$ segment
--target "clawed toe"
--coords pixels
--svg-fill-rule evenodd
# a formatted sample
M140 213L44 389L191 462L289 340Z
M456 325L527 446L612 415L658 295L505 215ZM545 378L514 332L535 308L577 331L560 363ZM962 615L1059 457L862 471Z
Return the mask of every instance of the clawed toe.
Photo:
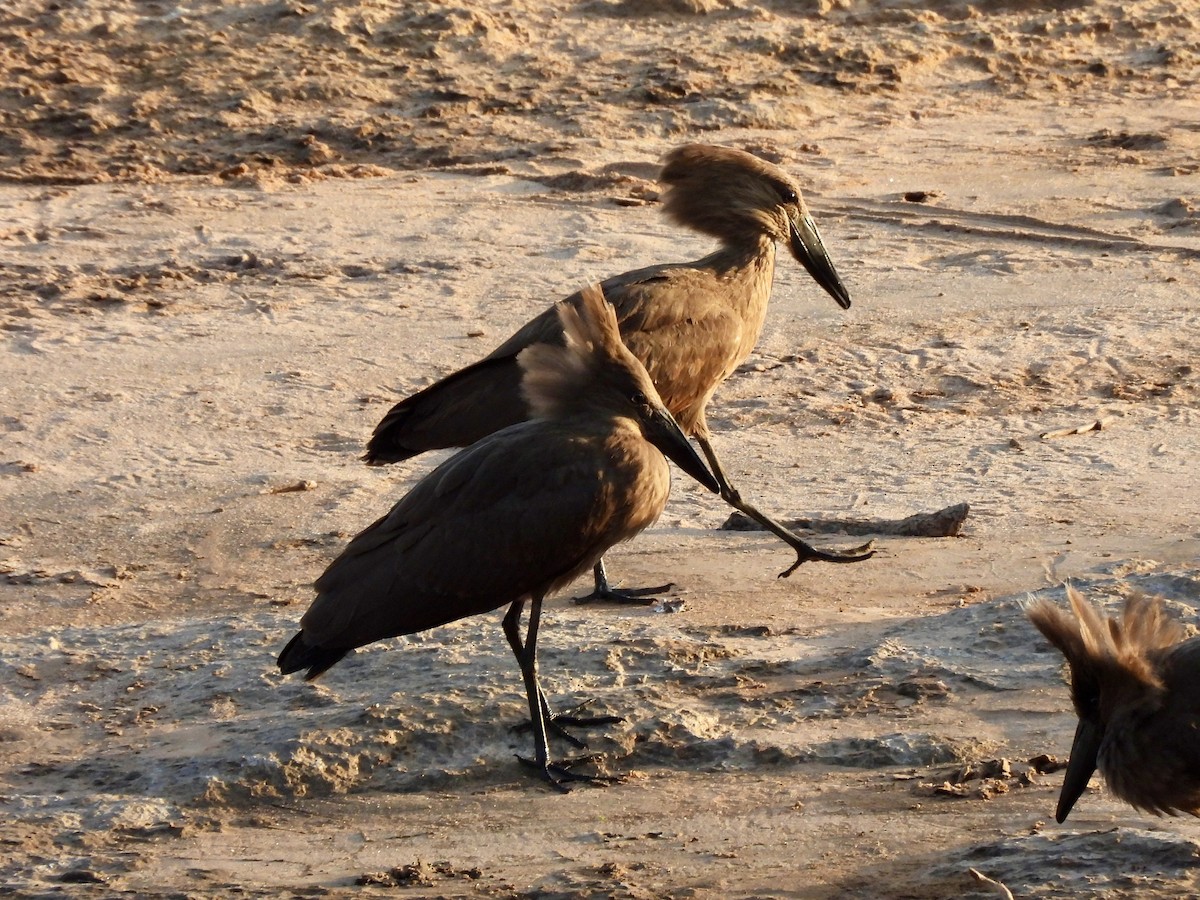
M584 716L579 714L590 707L593 701L589 699L580 703L566 712L553 715L550 720L559 726L586 727L591 727L621 723L625 721L624 717L613 715L606 715Z
M587 743L566 730L568 727L585 728L619 724L625 721L624 717L613 715L579 715L591 706L592 700L585 700L564 713L551 714L548 708L544 709L546 730L580 750L587 749ZM531 729L531 722L527 721L512 726L513 732L523 732Z
M658 600L657 595L667 592L675 588L675 583L667 583L656 587L621 589L596 587L591 593L584 596L574 598L574 602L578 605L603 602L622 604L651 605Z
M567 713L552 715L546 722L546 726L557 736L579 749L587 749L587 743L566 730L567 727L588 728L621 723L625 721L623 717L611 715L581 716L574 714L588 705L589 701L586 701Z
M778 577L783 578L789 577L800 565L808 561L818 561L834 563L850 563L861 562L874 556L876 552L873 548L873 540L857 547L838 551L829 551L819 550L801 541L800 546L794 547L797 553L797 560L784 571L779 573Z
M619 776L585 774L573 771L575 766L593 762L599 759L599 755L593 754L542 763L517 754L516 757L522 765L533 769L553 787L561 793L568 793L573 783L582 783L600 786L606 786L622 781Z
M552 721L557 726L580 727L584 728L623 723L625 719L620 716L610 715L588 716L579 716L563 714L554 717Z

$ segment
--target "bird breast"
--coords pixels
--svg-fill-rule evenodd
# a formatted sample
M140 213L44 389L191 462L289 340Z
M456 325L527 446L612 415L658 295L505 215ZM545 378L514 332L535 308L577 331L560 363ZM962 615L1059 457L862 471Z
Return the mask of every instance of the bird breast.
M629 286L617 297L623 340L648 371L664 403L686 433L695 434L711 395L750 355L761 333L772 288L774 245L769 243L760 253L716 254L689 266L663 268L655 278Z
M670 486L670 469L662 453L646 441L632 422L610 434L604 442L598 509L594 517L597 522L606 522L611 534L620 534L613 542L628 539L655 522L665 508Z

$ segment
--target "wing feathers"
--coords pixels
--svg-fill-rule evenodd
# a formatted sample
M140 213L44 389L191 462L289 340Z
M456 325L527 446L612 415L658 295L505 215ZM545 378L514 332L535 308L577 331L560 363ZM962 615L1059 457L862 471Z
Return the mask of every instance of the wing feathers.
M661 465L653 470L656 482L648 488L640 474L631 480L612 461L624 452L614 442L610 424L602 423L593 433L581 432L579 423L559 428L556 423L528 422L493 435L446 461L426 477L387 514L355 538L317 581L318 596L301 623L311 645L345 649L395 635L415 632L499 607L529 593L550 591L591 567L605 548L643 528L646 504L656 519L666 499L666 465L656 450L649 449ZM637 459L634 471L645 470L645 459ZM639 435L632 436L639 448L645 443Z

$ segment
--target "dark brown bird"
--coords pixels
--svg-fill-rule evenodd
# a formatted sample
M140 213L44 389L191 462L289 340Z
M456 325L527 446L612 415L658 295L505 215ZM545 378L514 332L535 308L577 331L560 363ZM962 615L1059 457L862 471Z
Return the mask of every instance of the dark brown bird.
M669 494L670 471L663 454L715 493L719 487L664 406L644 368L620 341L615 314L596 287L581 292L576 302L557 306L565 338L563 346L540 343L519 353L522 389L534 418L497 431L441 464L420 482L385 516L354 538L316 583L317 595L277 662L284 674L307 668L307 679L315 678L353 649L389 637L417 632L509 604L502 627L522 670L536 743L533 765L555 785L582 777L550 761L545 728L556 726L537 679L536 644L543 599L589 569L616 543L631 538L659 518ZM526 636L520 636L520 621L527 600L530 606Z
M1200 813L1200 637L1188 638L1183 626L1166 615L1161 601L1138 595L1127 600L1120 619L1103 616L1076 589L1066 588L1073 615L1044 599L1032 603L1026 611L1036 628L1065 655L1070 669L1072 700L1079 719L1056 812L1057 822L1063 823L1098 767L1115 795L1139 809L1157 814Z
M664 212L675 223L718 239L718 250L694 262L652 266L618 275L602 283L605 297L615 310L625 344L646 367L666 406L686 433L696 438L719 482L723 499L773 531L797 552L797 561L783 576L808 559L851 563L871 556L862 548L846 553L819 551L744 500L729 481L712 446L704 410L716 389L749 356L761 332L772 288L777 242L785 242L792 254L844 309L851 300L829 257L795 180L781 169L744 151L691 143L669 153L661 173ZM394 406L377 425L363 458L372 465L395 462L432 449L468 445L484 436L526 418L530 412L520 393L519 353L533 344L562 344L563 331L553 308L532 320L482 360L452 374ZM622 593L609 590L601 561L596 568L596 596L622 600L670 587ZM579 293L563 301L578 306Z

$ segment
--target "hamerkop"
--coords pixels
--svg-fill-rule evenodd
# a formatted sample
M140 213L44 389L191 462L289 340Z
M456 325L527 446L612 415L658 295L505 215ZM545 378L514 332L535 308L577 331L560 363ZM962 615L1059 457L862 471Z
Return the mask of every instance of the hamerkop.
M594 566L608 548L639 533L659 518L668 497L671 474L663 453L715 493L720 487L664 406L643 366L621 343L615 313L594 286L556 308L564 333L564 346L539 343L519 353L523 394L534 418L499 430L445 461L424 478L385 516L354 538L316 582L317 597L301 620L301 630L282 651L277 663L284 674L307 668L307 680L317 677L353 649L389 637L413 633L509 605L502 627L520 666L529 703L536 752L531 764L554 785L583 778L549 757L547 725L569 738L556 724L537 681L536 645L543 598ZM526 601L530 606L525 638L520 637L520 622Z
M1113 793L1139 809L1157 814L1185 812L1200 816L1200 637L1188 638L1184 626L1167 616L1159 600L1138 595L1126 601L1121 619L1105 617L1077 591L1067 587L1072 615L1044 598L1028 606L1027 615L1046 638L1063 653L1069 663L1072 699L1079 719L1056 812L1057 822L1064 822L1098 766Z
M772 287L777 241L785 241L793 255L844 309L851 300L829 257L796 182L781 169L744 151L691 143L669 152L661 176L664 213L678 224L718 239L718 250L694 262L650 266L615 276L601 284L606 298L615 310L625 344L646 367L666 406L686 433L696 438L716 476L723 499L779 536L797 552L797 562L782 574L786 576L807 559L849 563L870 557L869 551L831 552L816 549L743 499L730 482L711 443L704 410L716 389L748 357L760 336ZM561 344L564 333L553 308L524 326L482 360L454 373L395 405L377 425L363 458L370 464L393 463L432 449L467 445L531 414L520 392L519 353L534 344ZM595 597L621 600L663 590L671 585L625 593L609 590L602 562L597 563ZM563 301L577 306L582 298L576 293Z

